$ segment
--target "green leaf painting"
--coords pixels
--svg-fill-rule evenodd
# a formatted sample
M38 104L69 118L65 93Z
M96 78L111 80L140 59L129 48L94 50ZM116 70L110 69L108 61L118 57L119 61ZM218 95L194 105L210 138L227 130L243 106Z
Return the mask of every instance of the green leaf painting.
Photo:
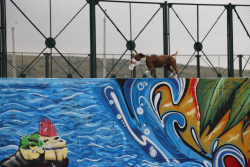
M38 142L39 138L40 137L38 133L34 133L34 134L28 136L29 141L33 141Z
M29 141L27 137L25 135L23 138L22 136L21 142L21 146L20 147L24 149L27 149L29 145Z
M234 98L238 95L236 95L239 91L240 86L248 79L240 79L242 78L236 79L222 78L220 79L212 79L202 80L202 81L198 83L197 90L197 96L200 113L201 116L200 121L201 135L203 134L207 127L209 127L209 132L205 135L209 135L214 129L227 112L231 109L234 103L238 100ZM239 120L243 115L245 114L241 115L240 114ZM233 126L227 126L230 128ZM206 87L203 86L206 85Z
M29 149L29 146L35 146L42 147L44 144L43 140L39 140L40 137L38 133L34 133L34 134L22 137L20 144L21 142L21 146L19 146L23 149Z
M203 123L206 117L208 108L209 108L211 99L213 95L214 89L215 89L217 84L219 81L219 79L204 79L200 80L197 86L197 96L200 113L201 129L201 134L205 131L203 130L205 125Z
M224 130L222 133L223 134L229 130L234 126L237 124L248 115L249 111L249 107L250 97L249 98L250 92L250 82L246 82L241 85L240 89L238 89L235 95L236 98L234 100L232 104L232 109L229 116L229 121L228 121ZM245 128L242 133L243 133L246 128Z
M41 147L44 145L44 142L41 140L38 141L38 146Z

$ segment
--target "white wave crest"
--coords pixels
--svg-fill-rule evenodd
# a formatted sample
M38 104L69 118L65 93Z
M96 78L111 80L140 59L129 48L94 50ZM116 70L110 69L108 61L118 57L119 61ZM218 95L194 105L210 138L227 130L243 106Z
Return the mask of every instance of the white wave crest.
M96 135L94 136L102 139L112 138L112 135L103 136L99 135Z
M87 109L93 107L97 106L100 107L99 105L93 105L83 108L79 109L79 111Z
M47 97L49 96L39 94L37 93L28 93L31 94L36 95L42 97Z
M76 154L74 152L68 151L67 152L67 153Z
M59 105L48 105L50 106L43 107L43 109L52 108L53 107L57 107Z
M11 106L15 105L20 106L24 108L29 108L31 107L24 106L20 104L16 103L10 103L2 105L5 107L6 106L12 105Z
M80 138L88 138L92 140L94 140L92 137L88 136L77 136Z
M48 106L47 106L40 108L37 109L41 110L49 108L57 107L59 105L50 105Z
M112 147L108 145L106 146L113 149L120 147L122 147L127 148L123 146L125 145L120 145L113 147Z
M97 159L95 159L85 158L81 160L77 159L77 162L81 162L85 160L92 161L92 162L96 162L102 159L103 158Z
M134 156L129 155L125 155L120 157L116 157L114 158L121 159L119 158L129 157L134 158Z
M18 148L18 146L16 145L9 145L5 147L0 147L0 150L4 150L4 151L12 149L17 150Z
M10 88L5 88L7 89L2 89L2 91L4 91L8 90L6 91L11 90L19 90L17 91L22 90L30 90L28 89L22 89Z
M11 129L11 127L2 127L4 128L0 128L0 130L7 129Z
M13 94L6 94L8 95L2 94L2 97L10 97L18 95L15 93L11 93Z
M30 103L34 103L44 100L41 98L39 99L26 100Z
M78 113L76 112L66 112L61 114L69 115L74 114L72 115L77 115L78 117Z
M38 129L40 128L29 127L32 129Z
M54 126L66 126L63 124L54 124Z
M102 123L100 123L96 124L98 123L94 124L93 123L91 124L87 124L89 123L85 124L87 127L95 127L100 125Z
M66 90L66 88L62 88L64 89L57 90L56 92L60 92L64 90Z
M159 165L154 163L153 163L146 160L142 160L145 162L153 165Z
M101 147L99 148L104 148L104 147L94 143L91 143L87 145L87 147L92 146Z
M28 114L21 111L15 110L9 110L1 114L2 115L9 113L9 112L20 113L30 116L34 116L35 115Z
M59 135L63 136L69 135L73 133L74 133L74 131L73 132L62 134Z
M105 127L101 127L99 128L98 128L96 132L97 132L103 129L109 130L113 130L112 129Z
M26 122L22 122L18 120L13 120L9 122L15 122L24 123L28 123Z
M23 135L16 133L18 136L26 136L24 135Z
M65 100L70 99L77 95L81 94L85 94L82 92L78 93L77 93L65 98L62 98L62 100Z

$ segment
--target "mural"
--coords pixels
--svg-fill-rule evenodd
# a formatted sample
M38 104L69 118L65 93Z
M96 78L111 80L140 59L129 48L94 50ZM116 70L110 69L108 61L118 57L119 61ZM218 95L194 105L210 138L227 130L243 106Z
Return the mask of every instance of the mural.
M68 158L66 158L67 154L67 147L65 147L65 140L59 138L61 137L56 135L56 130L55 128L49 119L44 118L38 125L39 127L39 133L37 133L31 134L27 136L23 136L21 139L19 149L15 154L15 155L10 156L10 158L4 159L1 163L2 166L38 166L35 164L39 164L39 166L68 166Z
M141 79L0 79L0 126L0 163L1 167L28 166L36 167L93 166L163 166L232 167L250 167L250 161L250 110L250 80L246 78L187 79L183 78L158 78L146 79Z

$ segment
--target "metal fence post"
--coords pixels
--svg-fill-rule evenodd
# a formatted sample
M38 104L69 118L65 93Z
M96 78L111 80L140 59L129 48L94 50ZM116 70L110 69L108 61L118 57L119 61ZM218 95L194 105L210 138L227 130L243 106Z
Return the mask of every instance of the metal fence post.
M242 71L243 73L242 68L242 59L243 55L237 55L238 58L239 56L239 77L242 77Z
M168 55L169 54L168 47L169 34L168 29L168 5L167 1L164 2L163 13L163 41L164 51L164 55ZM167 78L169 77L169 71L164 68L164 77Z
M229 3L227 10L227 27L228 35L227 39L228 47L228 77L234 77L234 60L233 55L234 57L233 46L233 15L232 13L233 7L231 3Z
M1 50L1 64L0 62L1 67L0 69L1 71L0 76L3 77L7 77L7 53L6 36L6 5L5 0L1 0L0 4L1 6L0 5L1 11L1 40L0 38L1 44L1 48L0 46Z
M197 78L200 78L200 59L201 55L200 57L199 52L200 51L202 50L202 46L199 46L198 42L199 44L199 5L197 5L197 43L196 41L197 46L196 44L197 50L197 56L196 54L197 62Z
M153 72L153 78L157 78L156 73L156 69L154 69ZM151 75L151 74L150 73L150 75Z
M90 56L91 54L90 59L90 72L91 78L97 78L96 63L96 25L95 20L96 22L95 15L95 0L89 0L90 10Z
M135 68L131 71L132 75L131 73L131 78L136 78L136 67L134 67ZM133 54L131 50L131 61L132 59L134 54Z
M45 59L45 70L46 78L49 78L49 59L50 53L44 53Z
M200 59L201 55L196 55L197 61L197 78L200 78Z

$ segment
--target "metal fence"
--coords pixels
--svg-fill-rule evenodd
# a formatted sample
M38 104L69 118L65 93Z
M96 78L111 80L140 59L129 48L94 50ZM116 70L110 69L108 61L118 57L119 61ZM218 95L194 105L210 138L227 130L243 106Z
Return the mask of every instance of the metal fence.
M64 0L45 1L25 0L1 0L1 77L58 78L94 78L115 77L120 78L145 77L146 66L139 66L132 72L128 69L131 57L134 53L143 53L149 55L173 54L178 51L176 58L180 77L190 78L195 77L201 78L214 77L248 77L250 72L249 60L250 56L250 36L248 32L250 24L247 20L250 12L250 6L228 4L224 5L184 4L152 3L86 0L88 1L76 0L72 1ZM162 68L155 70L155 77L168 77L169 73Z

